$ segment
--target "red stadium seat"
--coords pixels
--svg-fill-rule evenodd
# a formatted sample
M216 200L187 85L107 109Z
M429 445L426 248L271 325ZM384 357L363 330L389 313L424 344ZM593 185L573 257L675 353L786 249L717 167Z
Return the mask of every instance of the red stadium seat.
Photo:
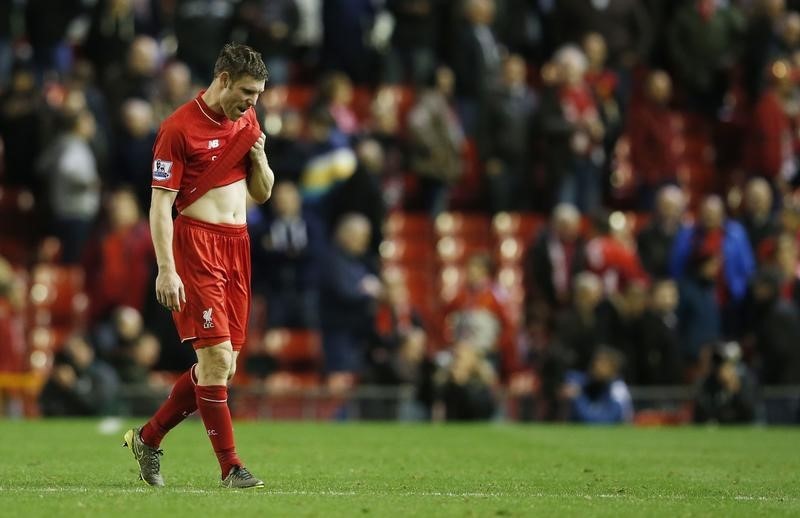
M531 241L547 223L545 218L537 214L501 212L495 215L492 221L492 230L496 238L500 239L507 236L511 236L519 238L526 242Z
M387 239L382 242L379 248L380 255L385 263L393 264L397 263L407 265L424 265L431 264L434 257L433 243L426 239L404 238L396 238L394 239Z
M265 334L265 346L277 360L282 368L290 371L301 370L316 371L321 362L322 357L321 340L318 332L309 330L281 329L272 329Z
M457 236L461 238L473 240L488 241L490 234L490 222L488 216L481 214L472 214L453 212L445 212L436 217L435 223L435 230L438 236Z
M432 220L427 214L412 214L400 212L392 212L387 218L384 227L384 233L387 238L404 237L422 240L431 238L434 232Z
M33 268L28 299L32 325L44 325L70 327L74 329L80 328L84 321L88 308L88 298L83 291L84 281L84 271L79 267L72 267L41 264Z
M470 241L459 237L445 236L440 239L437 243L436 250L438 260L443 264L462 264L466 262L471 255L479 253L488 253L490 248L488 240L482 241Z

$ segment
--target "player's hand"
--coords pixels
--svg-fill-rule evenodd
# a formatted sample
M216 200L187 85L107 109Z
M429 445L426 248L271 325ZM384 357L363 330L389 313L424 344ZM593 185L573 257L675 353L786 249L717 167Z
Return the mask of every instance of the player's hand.
M249 151L251 160L256 161L262 160L266 162L265 145L266 135L262 132L257 141L253 145Z
M178 274L174 271L159 271L156 281L156 296L159 303L163 306L171 311L181 311L182 305L186 303L186 298L184 286Z

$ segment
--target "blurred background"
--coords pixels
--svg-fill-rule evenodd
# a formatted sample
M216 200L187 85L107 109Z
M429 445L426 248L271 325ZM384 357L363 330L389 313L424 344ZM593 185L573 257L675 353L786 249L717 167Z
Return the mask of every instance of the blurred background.
M4 0L0 13L0 416L149 415L167 393L174 377L195 361L190 344L179 344L170 315L154 301L155 260L147 220L153 143L160 121L210 83L217 52L229 40L244 42L262 52L271 77L257 107L277 181L270 202L249 208L254 299L249 338L233 387L232 410L239 418L570 421L594 423L800 422L800 280L798 271L800 111L800 1L774 0Z

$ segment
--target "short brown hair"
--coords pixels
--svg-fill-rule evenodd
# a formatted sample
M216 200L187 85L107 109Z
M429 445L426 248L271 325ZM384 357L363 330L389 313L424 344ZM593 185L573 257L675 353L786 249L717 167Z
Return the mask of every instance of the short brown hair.
M235 81L246 74L257 80L268 80L268 73L260 53L246 45L238 43L227 43L222 49L216 61L214 69L214 77L219 76L223 72L228 72L232 80Z

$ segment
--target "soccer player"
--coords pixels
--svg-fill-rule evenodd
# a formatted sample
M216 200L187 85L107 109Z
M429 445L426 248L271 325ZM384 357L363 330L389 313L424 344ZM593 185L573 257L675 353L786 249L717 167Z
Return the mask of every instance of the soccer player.
M168 432L195 411L199 411L220 466L223 486L235 488L263 487L264 483L249 472L237 455L229 407L227 383L235 374L237 357L244 344L250 304L250 250L245 218L247 194L260 204L270 197L274 179L264 151L265 135L261 132L253 106L264 89L267 71L260 54L244 44L227 44L219 54L210 86L196 97L177 109L161 126L154 148L150 225L157 261L156 295L160 304L171 311L181 340L191 340L198 362L178 379L168 399L145 425L128 431L123 438L139 465L141 479L153 486L165 485L160 470L161 441ZM180 214L172 221L173 202Z

